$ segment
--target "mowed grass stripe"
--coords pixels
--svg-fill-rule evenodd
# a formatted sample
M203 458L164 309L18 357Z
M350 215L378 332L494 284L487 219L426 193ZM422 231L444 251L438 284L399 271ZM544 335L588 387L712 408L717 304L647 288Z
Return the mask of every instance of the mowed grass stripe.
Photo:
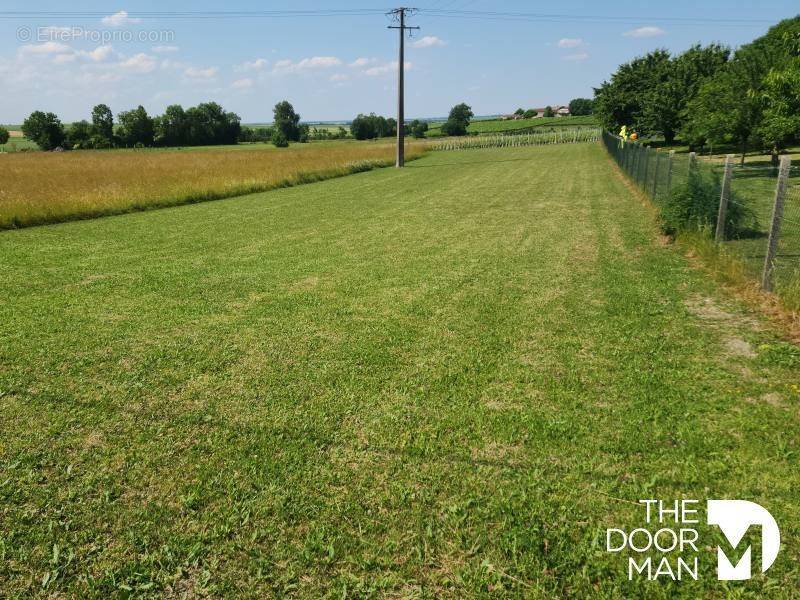
M386 169L317 184L191 206L0 234L0 376L0 463L8 481L0 489L4 558L0 563L0 588L13 594L150 595L197 593L250 597L372 595L462 597L485 593L526 596L712 595L713 572L701 583L659 586L626 582L624 560L597 552L605 526L639 526L641 514L630 502L642 497L745 497L766 505L781 523L785 557L797 552L796 500L797 360L793 348L729 304L674 251L656 244L651 215L631 197L598 145L584 145L432 153L400 171ZM788 558L772 567L769 581L796 588L798 570ZM751 344L755 357L730 353L731 338ZM744 590L763 595L766 581L753 579Z

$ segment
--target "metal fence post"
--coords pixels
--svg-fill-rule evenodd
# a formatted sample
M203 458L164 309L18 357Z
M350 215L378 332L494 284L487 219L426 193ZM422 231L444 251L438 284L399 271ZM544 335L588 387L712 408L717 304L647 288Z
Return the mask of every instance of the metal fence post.
M780 237L780 233L784 204L787 188L791 162L790 156L781 156L778 176L776 188L770 230L762 277L762 288L768 291L772 291L774 283L773 279L774 265L774 260L777 252L777 248Z
M648 175L651 150L649 147L644 147L644 168L642 180L641 184L644 191L647 192L647 181Z
M667 196L669 197L671 193L671 187L673 167L673 163L675 154L675 150L670 150L669 155L668 161L667 184Z
M656 200L657 196L658 176L659 172L660 154L657 148L655 154L655 165L653 181L652 192L652 196L653 200Z
M689 169L690 170L696 166L696 156L697 158L696 152L690 152L689 155L689 161L688 165Z
M725 159L724 172L716 228L715 241L720 242L724 240L725 234L725 223L727 210L727 206L730 194L731 180L734 156L732 154L728 154Z

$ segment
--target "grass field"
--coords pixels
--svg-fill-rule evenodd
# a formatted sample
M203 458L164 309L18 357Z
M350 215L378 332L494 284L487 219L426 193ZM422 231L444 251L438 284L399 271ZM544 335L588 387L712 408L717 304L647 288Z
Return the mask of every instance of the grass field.
M529 130L541 127L573 127L581 125L596 126L597 122L593 116L578 116L576 117L565 117L537 118L513 120L487 119L473 120L468 127L468 133L482 134L505 133ZM434 137L441 135L441 127L443 123L431 123L428 135Z
M333 177L393 163L395 150L391 139L384 142L321 142L317 144L300 144L278 151L273 146L257 145L243 146L248 152L232 152L229 147L197 150L89 151L53 153L10 154L0 158L4 172L3 185L0 189L0 229L64 221L216 199ZM422 145L410 142L408 150L409 159L419 155Z
M126 597L277 596L508 597L781 597L800 587L798 502L799 350L721 294L675 250L656 243L652 214L633 198L598 144L431 153L400 172L388 169L222 201L0 233L0 579L3 597ZM748 498L768 508L781 526L783 550L767 576L725 586L713 579L713 548L703 550L704 580L679 584L627 582L624 558L602 552L605 527L639 527L638 498Z

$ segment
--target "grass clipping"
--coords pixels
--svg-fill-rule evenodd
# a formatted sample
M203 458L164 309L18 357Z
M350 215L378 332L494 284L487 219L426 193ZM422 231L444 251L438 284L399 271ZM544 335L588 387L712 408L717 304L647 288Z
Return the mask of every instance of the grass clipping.
M369 170L393 164L395 148L391 143L340 143L299 145L279 150L267 146L259 150L147 151L135 152L101 151L13 154L2 157L4 175L0 189L0 229L10 229L213 200L312 182ZM407 158L415 158L423 152L422 144L408 144Z

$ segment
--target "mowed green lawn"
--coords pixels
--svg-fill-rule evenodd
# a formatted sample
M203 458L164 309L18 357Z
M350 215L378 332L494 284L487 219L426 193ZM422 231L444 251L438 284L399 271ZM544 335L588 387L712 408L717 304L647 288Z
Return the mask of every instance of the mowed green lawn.
M387 169L236 199L0 233L0 597L140 597L525 597L785 597L800 587L799 351L723 295L675 250L658 243L652 213L633 197L598 144L432 153L401 170ZM781 526L783 548L773 568L747 582L717 583L712 537L702 547L700 582L627 582L627 557L604 552L606 527L644 527L640 498L747 499L766 506Z

